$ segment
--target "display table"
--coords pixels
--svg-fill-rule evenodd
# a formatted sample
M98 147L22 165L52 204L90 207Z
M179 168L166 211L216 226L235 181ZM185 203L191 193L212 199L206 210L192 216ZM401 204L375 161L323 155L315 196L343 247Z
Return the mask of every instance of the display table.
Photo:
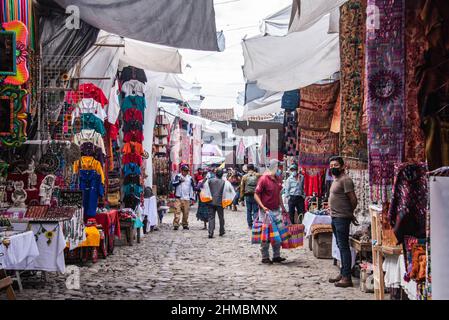
M1 268L8 270L18 270L17 265L31 265L34 261L39 255L39 250L35 240L34 233L31 231L27 231L27 232L16 234L9 232L6 233L2 232L2 236L5 236L4 240L0 244L0 260ZM5 245L8 241L10 244ZM11 236L7 235L11 233Z
M120 221L118 213L118 210L113 210L103 213L97 213L96 218L97 223L101 224L105 233L105 241L107 245L107 254L113 254L114 248L114 241L115 237L121 238L121 230Z
M316 224L326 224L331 225L332 220L330 216L328 215L316 215L310 212L306 212L303 219L302 224L304 225L305 229L305 237L308 238L311 236L311 227Z

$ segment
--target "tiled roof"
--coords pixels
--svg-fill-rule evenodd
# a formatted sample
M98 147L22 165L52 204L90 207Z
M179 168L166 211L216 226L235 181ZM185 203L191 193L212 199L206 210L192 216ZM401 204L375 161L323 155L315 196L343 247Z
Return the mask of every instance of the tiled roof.
M228 109L201 109L200 112L201 117L205 118L212 121L218 121L227 122L233 119L234 119L234 111L233 107Z

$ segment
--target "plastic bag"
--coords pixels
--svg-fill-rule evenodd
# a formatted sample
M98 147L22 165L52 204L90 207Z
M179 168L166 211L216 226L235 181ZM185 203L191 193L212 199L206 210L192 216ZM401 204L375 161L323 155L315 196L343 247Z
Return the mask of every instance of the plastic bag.
M236 195L236 193L232 185L229 181L226 181L225 184L223 194L222 203L222 207L225 208L231 205Z
M201 190L200 194L200 198L201 202L206 203L210 202L212 201L212 197L210 189L209 184L207 181L206 183L204 183L203 187Z

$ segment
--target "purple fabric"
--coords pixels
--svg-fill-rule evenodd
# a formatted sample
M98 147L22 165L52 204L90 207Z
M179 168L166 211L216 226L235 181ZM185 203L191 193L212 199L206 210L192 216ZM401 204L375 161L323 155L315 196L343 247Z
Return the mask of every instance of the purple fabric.
M404 45L405 9L404 0L368 0L367 48L368 109L368 136L371 197L374 202L388 202L391 196L391 190L393 182L395 164L403 161L404 144L405 107L404 103L405 87L405 56ZM378 8L380 22L376 23L374 8Z

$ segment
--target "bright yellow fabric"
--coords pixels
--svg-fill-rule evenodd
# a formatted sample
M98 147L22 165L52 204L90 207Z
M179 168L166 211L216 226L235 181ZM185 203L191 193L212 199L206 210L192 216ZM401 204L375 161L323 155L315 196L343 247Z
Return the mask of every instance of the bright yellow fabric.
M73 166L73 172L78 174L79 170L95 170L101 177L101 181L103 185L105 182L105 177L103 169L101 163L90 156L82 156L80 160L75 161L75 162Z
M82 243L81 243L80 247L99 247L100 245L100 233L98 229L95 226L85 227L86 236L86 240Z

